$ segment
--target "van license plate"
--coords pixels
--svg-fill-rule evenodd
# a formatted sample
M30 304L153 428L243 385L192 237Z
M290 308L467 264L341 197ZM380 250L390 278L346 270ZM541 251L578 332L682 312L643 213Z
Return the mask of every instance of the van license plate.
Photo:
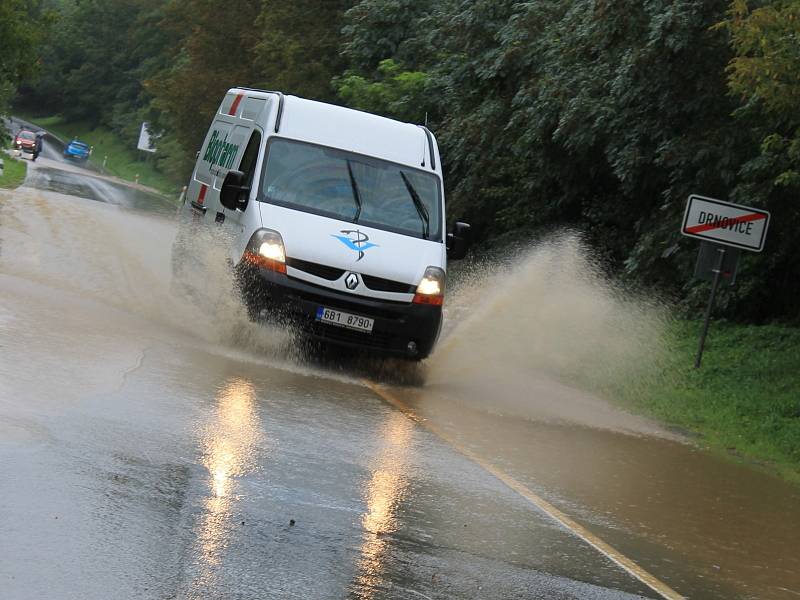
M348 313L324 307L319 307L316 314L316 320L324 323L369 333L371 333L374 325L374 319Z

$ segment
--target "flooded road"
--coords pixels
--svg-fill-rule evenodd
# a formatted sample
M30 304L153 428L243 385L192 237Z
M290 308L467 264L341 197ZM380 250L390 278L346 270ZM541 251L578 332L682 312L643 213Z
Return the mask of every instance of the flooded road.
M624 413L548 374L517 361L511 327L496 326L513 352L483 354L475 327L453 328L437 354L423 366L323 364L299 357L290 335L250 325L234 298L225 296L225 278L215 282L223 295L210 302L191 302L173 290L169 253L176 230L168 203L85 180L77 168L39 158L24 189L0 194L0 590L2 598L657 598L662 596L530 500L540 497L682 596L693 598L796 598L800 593L800 494L772 477L708 455L652 423ZM559 329L553 301L543 295L538 338L525 341L528 357L541 353L565 369L572 355L589 365L592 357L577 347L561 354L547 340L544 323ZM365 385L364 375L383 381L377 388ZM459 299L453 299L452 317L458 320Z
M36 161L32 161L25 155L28 166L28 174L24 186L117 205L121 207L167 215L174 214L175 206L153 190L127 182L102 174L99 167L90 162L82 162L63 158L64 143L49 133L43 137L42 150ZM5 122L5 126L9 132L13 133L24 127L38 132L41 128L19 119L13 118Z

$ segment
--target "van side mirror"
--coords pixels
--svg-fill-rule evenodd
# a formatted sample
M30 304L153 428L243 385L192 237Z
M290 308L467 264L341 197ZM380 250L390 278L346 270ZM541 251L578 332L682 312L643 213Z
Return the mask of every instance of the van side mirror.
M464 258L471 244L471 228L469 224L461 222L456 222L451 233L447 233L447 239L446 243L448 259L455 260L459 260Z
M220 193L220 203L226 208L230 210L244 210L247 203L250 187L243 185L245 180L245 175L240 171L231 170L227 174L224 180Z

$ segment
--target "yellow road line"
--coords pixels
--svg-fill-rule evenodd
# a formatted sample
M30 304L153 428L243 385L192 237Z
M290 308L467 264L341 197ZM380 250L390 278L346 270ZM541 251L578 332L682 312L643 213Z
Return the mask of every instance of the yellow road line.
M632 560L598 537L541 497L513 477L489 463L461 444L430 422L418 416L413 409L387 389L367 380L363 380L364 384L383 400L403 413L412 420L432 432L461 454L482 468L539 509L573 534L587 543L631 575L667 600L686 600L683 596L640 566Z

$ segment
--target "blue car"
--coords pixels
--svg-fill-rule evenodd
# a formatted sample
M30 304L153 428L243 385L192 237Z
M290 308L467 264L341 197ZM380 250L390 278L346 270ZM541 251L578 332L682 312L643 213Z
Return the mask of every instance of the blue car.
M91 153L91 147L87 144L76 139L74 139L68 143L64 149L63 154L66 159L72 159L82 161L86 161L89 157Z

